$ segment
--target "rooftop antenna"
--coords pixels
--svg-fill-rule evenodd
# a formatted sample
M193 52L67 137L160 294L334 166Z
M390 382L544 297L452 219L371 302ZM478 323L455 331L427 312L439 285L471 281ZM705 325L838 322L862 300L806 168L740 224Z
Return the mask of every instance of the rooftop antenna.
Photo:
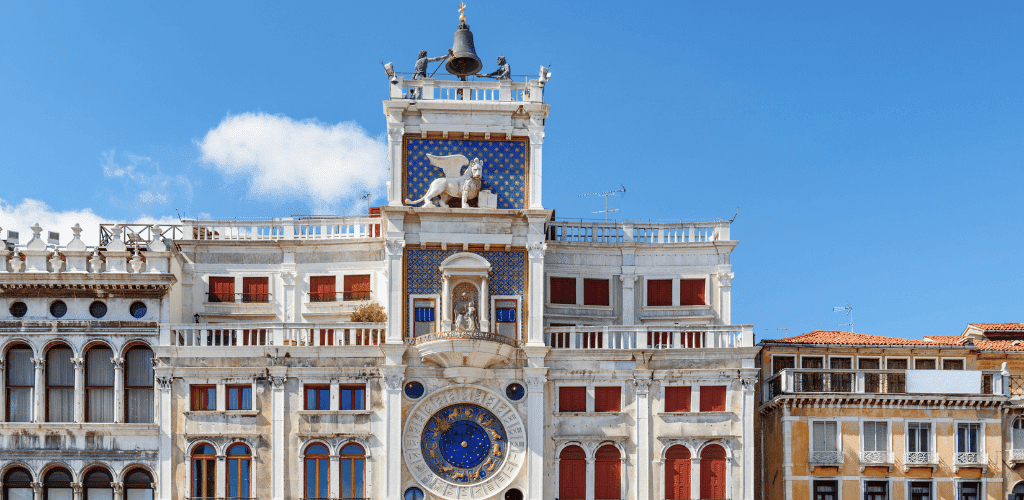
M853 313L853 306L847 301L845 307L834 307L833 312L845 311L850 318L850 322L837 325L838 326L848 326L851 333L853 324L854 326Z
M618 209L609 209L608 204L608 198L612 196L616 196L620 194L620 193L624 194L626 192L626 188L620 184L621 188L620 190L616 190L603 192L592 193L579 195L579 197L598 196L603 196L605 199L605 210L601 211L594 211L591 213L604 213L606 222L608 219L608 214L612 212L618 211Z

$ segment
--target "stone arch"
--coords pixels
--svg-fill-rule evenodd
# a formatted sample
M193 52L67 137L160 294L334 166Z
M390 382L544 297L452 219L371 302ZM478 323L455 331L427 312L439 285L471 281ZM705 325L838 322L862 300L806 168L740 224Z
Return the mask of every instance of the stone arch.
M44 482L48 474L54 470L59 468L67 471L71 477L71 482L76 482L80 481L80 476L76 475L74 468L72 468L68 462L60 460L48 463L40 469L38 476L39 482Z
M144 469L156 483L157 477L156 473L149 465L139 462L133 462L124 466L116 476L115 476L118 482L123 482L129 473L137 469Z
M21 461L14 461L0 466L0 483L2 483L4 477L11 469L20 468L27 471L33 482L39 482L41 476L30 466L26 463Z
M716 439L707 441L700 445L698 449L698 453L693 456L702 456L707 449L712 446L716 445L724 450L726 460L732 460L733 458L732 447L728 443Z
M33 342L26 338L22 337L13 337L6 341L0 348L0 352L5 357L10 349L15 347L22 346L26 347L32 350L32 357L38 357L38 347Z
M679 440L673 440L663 443L661 454L661 459L665 460L670 449L676 446L681 446L687 450L691 458L699 456L698 449L690 442Z
M124 358L130 349L136 347L144 347L148 349L153 350L152 344L148 341L144 339L138 338L132 338L125 341L121 346L118 352L119 352L120 357Z

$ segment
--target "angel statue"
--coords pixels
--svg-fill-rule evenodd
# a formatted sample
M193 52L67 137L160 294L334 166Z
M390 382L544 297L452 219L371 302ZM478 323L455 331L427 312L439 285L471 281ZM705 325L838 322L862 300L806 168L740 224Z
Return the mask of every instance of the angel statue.
M433 180L430 184L425 195L421 198L416 200L405 199L406 205L412 205L423 202L423 207L430 206L434 207L445 206L452 197L461 197L462 208L469 208L468 201L477 198L482 184L482 167L483 161L479 158L475 158L470 162L465 155L457 155L439 156L427 154L427 158L432 165L439 167L444 171L446 176ZM435 205L432 200L436 197L440 197L441 205ZM461 169L468 164L469 166L463 174Z

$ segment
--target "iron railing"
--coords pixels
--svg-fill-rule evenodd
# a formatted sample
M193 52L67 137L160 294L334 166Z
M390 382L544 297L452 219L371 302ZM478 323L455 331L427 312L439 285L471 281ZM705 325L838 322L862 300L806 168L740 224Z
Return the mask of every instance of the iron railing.
M267 303L271 302L272 295L269 293L254 293L250 292L236 293L228 293L208 292L208 303Z

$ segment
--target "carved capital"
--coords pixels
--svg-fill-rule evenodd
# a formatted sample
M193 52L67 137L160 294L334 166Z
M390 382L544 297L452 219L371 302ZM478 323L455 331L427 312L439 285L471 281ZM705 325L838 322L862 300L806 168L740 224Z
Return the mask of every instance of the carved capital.
M38 482L31 482L30 485L36 494L40 494L42 487L42 483Z
M527 378L523 381L526 383L528 389L531 393L535 391L544 391L546 383L546 378Z
M528 245L529 258L534 259L542 258L545 256L547 245L543 242L536 242Z
M731 282L734 277L734 273L730 272L724 272L718 274L717 279L720 285L726 287L731 286Z
M76 370L80 370L84 368L85 359L83 358L71 358L70 360Z
M118 358L114 357L116 358L110 358L111 362L114 366L115 371L116 370L123 370L124 366L125 359L123 358Z
M756 379L752 377L747 378L742 378L741 380L742 388L744 392L749 392L753 391L755 387Z
M649 379L634 379L633 382L636 388L636 393L639 395L648 395L650 387L653 382Z
M71 482L70 485L76 495L80 495L82 491L83 487L83 484L79 482Z
M123 493L124 487L123 483L117 482L112 482L111 486L114 492L115 496L121 496Z
M635 284L638 279L638 275L619 275L619 278L625 288L633 288Z
M281 277L282 281L285 286L292 286L295 284L296 274L292 271L286 271L281 273Z
M383 377L385 385L388 390L401 390L403 382L405 377L403 373L385 373Z
M44 368L45 364L45 359L43 358L31 358L31 360L37 370L41 370Z
M270 379L272 386L273 390L283 390L286 381L286 377L282 376L271 376Z
M170 377L156 377L156 381L158 384L160 390L166 392L171 390L173 382L173 379Z
M397 239L387 239L386 242L386 251L388 256L392 256L401 255L406 244L405 240Z

